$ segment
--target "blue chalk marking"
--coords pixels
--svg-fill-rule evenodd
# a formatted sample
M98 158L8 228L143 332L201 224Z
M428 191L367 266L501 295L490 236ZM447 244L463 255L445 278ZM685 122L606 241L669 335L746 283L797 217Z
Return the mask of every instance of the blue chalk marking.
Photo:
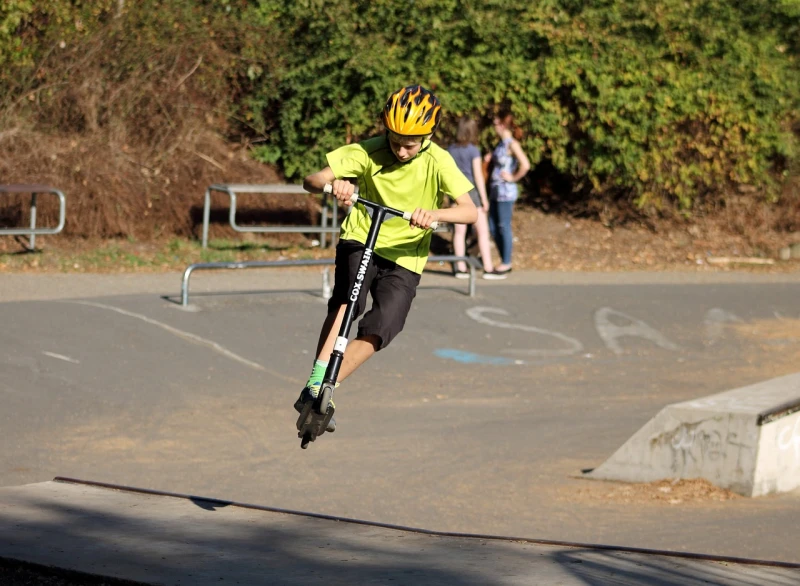
M503 357L487 356L465 351L454 349L445 349L436 349L434 354L441 358L454 360L461 363L472 364L510 365L519 364L523 361Z

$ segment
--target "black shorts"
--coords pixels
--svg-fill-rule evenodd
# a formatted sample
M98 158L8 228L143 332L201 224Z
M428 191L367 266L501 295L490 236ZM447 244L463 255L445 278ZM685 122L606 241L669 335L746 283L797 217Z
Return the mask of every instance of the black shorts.
M400 266L393 262L373 254L369 267L364 275L358 298L355 317L361 316L365 309L368 290L372 297L372 306L359 322L357 337L375 335L380 338L379 349L385 348L397 334L402 331L419 283L421 275ZM329 312L337 311L340 306L348 303L352 288L359 270L360 263L365 246L359 242L351 240L343 240L338 243L336 251L336 264L334 289L328 303Z

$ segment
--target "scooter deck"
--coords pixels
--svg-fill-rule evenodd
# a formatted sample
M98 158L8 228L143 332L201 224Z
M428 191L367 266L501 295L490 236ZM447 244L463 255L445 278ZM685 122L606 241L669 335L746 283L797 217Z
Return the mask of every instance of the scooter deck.
M315 441L318 436L322 435L326 431L328 424L334 413L335 409L333 405L329 403L325 413L319 413L318 408L317 401L308 401L304 406L297 421L298 437L301 438L301 448L306 449L309 443Z

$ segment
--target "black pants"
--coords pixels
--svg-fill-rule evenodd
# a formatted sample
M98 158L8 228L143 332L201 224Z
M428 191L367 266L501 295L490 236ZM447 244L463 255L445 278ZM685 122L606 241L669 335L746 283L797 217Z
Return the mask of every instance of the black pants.
M366 307L367 291L371 294L373 302L370 309L359 322L358 337L377 335L380 339L378 350L385 348L397 334L402 331L419 283L421 275L398 265L373 253L370 265L363 276L357 302L355 317L361 316ZM336 251L336 264L334 289L328 303L329 312L338 311L339 307L348 303L353 285L356 281L360 269L361 259L365 247L362 243L351 240L345 240L338 243Z

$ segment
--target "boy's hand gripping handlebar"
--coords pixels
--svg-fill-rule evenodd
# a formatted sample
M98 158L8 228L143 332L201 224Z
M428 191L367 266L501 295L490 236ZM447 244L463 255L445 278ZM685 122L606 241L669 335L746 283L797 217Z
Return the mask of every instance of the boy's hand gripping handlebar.
M413 212L406 212L388 207L369 200L359 199L358 188L356 185L355 190L349 201L354 204L360 201L361 204L373 209L382 208L389 214L400 217L410 222ZM326 194L332 194L333 187L331 183L326 183L322 191ZM439 225L439 221L435 221L430 224L429 230L436 230Z

